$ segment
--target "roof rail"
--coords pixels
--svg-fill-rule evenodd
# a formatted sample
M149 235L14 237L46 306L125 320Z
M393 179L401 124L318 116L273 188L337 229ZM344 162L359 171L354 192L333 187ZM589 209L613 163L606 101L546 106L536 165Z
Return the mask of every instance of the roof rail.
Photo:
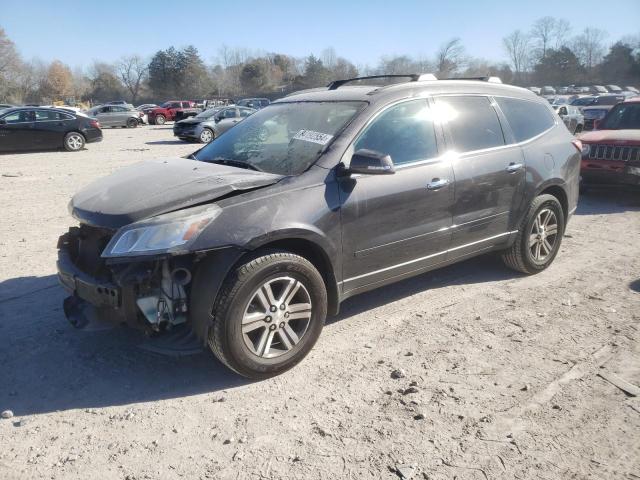
M480 76L478 77L458 77L448 78L445 80L465 80L482 81L492 83L503 83L501 79L499 77L495 76Z
M334 90L348 83L356 81L375 79L386 78L408 78L410 82L423 81L434 80L438 79L432 74L389 74L387 75L378 75L359 77L349 78L351 79L336 80L332 82L328 86L328 90Z

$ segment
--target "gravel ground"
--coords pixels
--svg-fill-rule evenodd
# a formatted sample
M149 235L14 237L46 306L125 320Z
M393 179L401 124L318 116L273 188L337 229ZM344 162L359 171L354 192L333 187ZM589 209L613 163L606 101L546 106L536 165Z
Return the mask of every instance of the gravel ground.
M172 140L171 126L105 130L105 140L79 153L52 152L0 155L0 338L0 410L12 409L14 418L0 420L0 478L201 479L333 479L337 478L496 479L640 479L640 398L630 396L598 375L611 373L640 386L640 196L618 192L596 192L582 198L554 265L539 275L525 278L508 270L491 254L347 300L339 317L329 319L317 346L302 364L280 377L251 383L225 370L210 353L175 359L155 355L139 348L142 336L124 328L96 332L76 331L64 319L61 302L65 295L55 278L56 238L72 224L66 208L70 195L93 179L142 159L186 154L197 147Z

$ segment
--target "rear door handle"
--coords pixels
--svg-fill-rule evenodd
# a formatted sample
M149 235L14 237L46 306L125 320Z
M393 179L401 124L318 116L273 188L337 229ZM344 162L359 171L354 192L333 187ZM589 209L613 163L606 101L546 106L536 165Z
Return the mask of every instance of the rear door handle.
M523 168L524 165L521 163L511 163L506 167L506 171L510 173L514 173Z
M448 179L443 179L435 178L428 184L427 185L427 189L432 190L437 190L442 188L446 186L450 183Z

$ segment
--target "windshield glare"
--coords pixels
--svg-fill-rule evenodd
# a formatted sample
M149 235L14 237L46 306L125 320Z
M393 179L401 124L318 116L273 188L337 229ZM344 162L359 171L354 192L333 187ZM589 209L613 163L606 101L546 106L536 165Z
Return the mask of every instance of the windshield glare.
M359 110L364 106L364 102L293 102L273 104L255 113L193 155L196 160L209 162L224 161L247 164L248 168L283 175L297 175L303 172L315 162L323 150L340 131L351 121Z
M619 104L613 108L601 123L599 128L605 130L636 129L640 129L640 104Z

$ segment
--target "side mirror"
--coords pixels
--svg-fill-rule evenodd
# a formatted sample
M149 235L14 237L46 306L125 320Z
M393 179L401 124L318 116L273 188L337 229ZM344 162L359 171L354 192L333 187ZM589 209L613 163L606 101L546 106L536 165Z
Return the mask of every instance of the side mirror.
M349 173L370 174L394 174L395 172L394 165L390 155L375 151L366 149L360 149L353 154L348 171Z

